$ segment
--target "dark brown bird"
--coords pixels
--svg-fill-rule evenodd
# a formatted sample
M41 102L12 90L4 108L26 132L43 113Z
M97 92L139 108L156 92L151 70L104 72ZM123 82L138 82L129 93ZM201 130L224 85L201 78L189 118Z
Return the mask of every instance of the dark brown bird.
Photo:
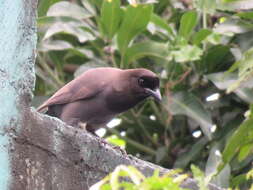
M91 69L85 72L64 86L38 108L40 112L46 111L46 114L60 118L62 120L68 124L73 126L77 126L81 123L86 123L86 129L91 132L93 132L99 128L104 126L114 117L118 114L123 112L133 107L140 102L148 97L152 96L157 100L161 100L161 95L159 89L159 78L152 72L146 69L131 69L123 70L115 68L111 68L101 68Z

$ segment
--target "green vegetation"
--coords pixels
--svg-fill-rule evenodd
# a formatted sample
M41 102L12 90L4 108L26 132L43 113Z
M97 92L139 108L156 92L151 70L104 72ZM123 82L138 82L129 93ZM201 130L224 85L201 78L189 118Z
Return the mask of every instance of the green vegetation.
M181 170L171 170L167 173L162 175L158 173L160 171L155 171L153 175L149 177L145 177L142 173L132 166L127 166L121 165L114 168L116 169L103 179L92 186L89 190L116 190L120 189L129 190L182 190L189 190L181 186L186 185L182 183L189 177L187 174L181 174ZM209 188L211 178L205 177L204 173L197 167L191 164L191 170L193 174L193 177L197 184L200 190L208 190ZM250 170L245 177L245 181L248 180L253 179L253 170ZM253 184L252 184L249 190L253 190ZM126 179L123 181L122 179Z
M158 171L154 172L153 176L149 177L145 177L142 173L135 168L131 166L128 166L120 165L109 175L99 182L91 187L90 190L96 190L100 189L103 190L122 189L122 188L126 190L172 190L170 189L177 190L188 190L185 188L181 188L180 185L187 177L187 175L183 174L179 174L179 171L175 170L172 170L168 173L164 175L160 176ZM128 179L128 181L121 181L122 178ZM204 190L203 188L200 190Z
M139 2L134 0L128 2L117 0L74 0L70 1L50 0L40 0L38 8L38 52L36 66L36 73L38 77L35 93L37 97L51 94L74 77L86 70L93 67L109 66L123 68L130 68L145 67L159 74L161 79L161 89L163 93L163 104L158 104L152 101L148 101L120 116L121 122L117 127L107 130L106 135L114 143L120 142L121 146L125 146L128 153L139 156L144 159L168 168L180 168L185 171L189 170L191 164L198 166L204 173L206 177L219 186L243 189L249 189L253 178L247 178L247 173L251 170L253 157L253 120L252 116L253 90L252 76L253 70L253 8L251 0L218 0L214 1L194 0L161 0L155 3L148 0Z

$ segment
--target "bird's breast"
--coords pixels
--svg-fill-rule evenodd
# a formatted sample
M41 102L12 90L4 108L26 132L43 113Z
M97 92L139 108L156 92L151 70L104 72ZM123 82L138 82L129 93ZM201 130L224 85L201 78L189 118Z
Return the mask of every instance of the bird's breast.
M111 112L116 113L121 113L126 111L129 109L130 109L140 102L146 98L141 96L142 97L135 96L129 93L123 92L118 92L106 97L106 103L107 107Z

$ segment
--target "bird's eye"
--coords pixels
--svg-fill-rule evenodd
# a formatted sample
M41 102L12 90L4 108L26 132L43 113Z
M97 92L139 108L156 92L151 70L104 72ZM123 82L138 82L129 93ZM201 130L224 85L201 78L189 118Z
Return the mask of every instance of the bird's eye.
M139 78L138 80L138 84L143 87L144 86L144 82L145 82L143 78Z
M158 78L150 77L140 77L138 80L138 85L143 88L145 88L154 89L159 88L159 80Z

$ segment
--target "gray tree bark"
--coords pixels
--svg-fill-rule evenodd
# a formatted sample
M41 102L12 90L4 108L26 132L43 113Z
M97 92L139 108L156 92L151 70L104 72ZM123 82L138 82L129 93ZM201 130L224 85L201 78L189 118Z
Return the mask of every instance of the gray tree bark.
M117 166L122 164L127 165L133 165L139 169L147 176L151 175L155 169L159 169L162 174L169 170L125 154L109 145L104 143L101 139L83 131L66 125L58 119L37 113L30 105L35 82L34 63L35 59L36 37L36 10L37 2L34 0L0 0L0 45L1 49L0 54L0 85L1 89L0 98L2 107L0 107L0 170L2 174L0 176L0 186L2 190L8 189L15 190L85 190L95 183L100 180ZM195 181L189 179L185 181L184 186L193 189L198 189ZM220 188L210 185L210 189L216 190Z

